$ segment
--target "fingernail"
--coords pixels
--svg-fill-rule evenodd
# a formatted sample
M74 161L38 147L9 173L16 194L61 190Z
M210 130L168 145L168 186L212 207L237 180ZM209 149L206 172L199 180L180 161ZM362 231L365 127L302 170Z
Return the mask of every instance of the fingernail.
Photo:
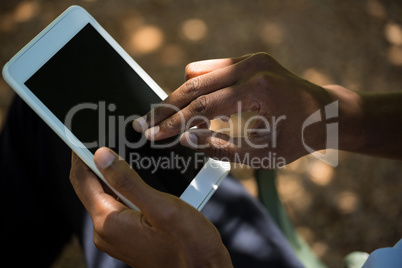
M197 148L197 144L198 138L194 133L188 132L184 132L181 137L180 139L180 143L184 146L191 148Z
M159 125L154 127L150 128L145 131L145 137L149 140L153 140L158 133L159 133L160 129Z
M99 170L100 169L105 169L109 167L114 161L116 157L115 158L115 154L108 149L100 149L102 150L97 157L95 163Z
M147 127L147 125L146 121L145 116L141 117L140 117L133 121L133 128L138 132L142 132L146 131Z

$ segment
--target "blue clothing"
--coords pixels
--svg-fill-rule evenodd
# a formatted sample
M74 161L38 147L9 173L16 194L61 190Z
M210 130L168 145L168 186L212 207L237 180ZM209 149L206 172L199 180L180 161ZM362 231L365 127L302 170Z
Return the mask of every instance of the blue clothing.
M381 248L374 251L369 255L369 257L365 263L362 268L384 268L382 267L391 268L398 268L402 267L402 238L394 247L386 248Z

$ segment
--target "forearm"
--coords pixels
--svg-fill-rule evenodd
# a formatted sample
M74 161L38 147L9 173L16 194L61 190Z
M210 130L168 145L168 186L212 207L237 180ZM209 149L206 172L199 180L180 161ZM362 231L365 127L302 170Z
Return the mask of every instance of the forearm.
M402 160L402 92L376 93L366 93L353 91L339 86L325 86L334 100L339 100L339 149L347 151L355 152Z

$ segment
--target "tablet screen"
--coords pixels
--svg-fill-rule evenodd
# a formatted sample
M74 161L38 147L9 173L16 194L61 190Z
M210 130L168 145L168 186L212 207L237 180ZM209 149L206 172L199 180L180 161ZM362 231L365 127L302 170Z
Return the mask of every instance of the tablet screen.
M180 196L184 191L206 161L205 156L180 145L177 136L156 144L159 148L146 139L143 134L135 132L132 127L132 121L139 116L146 114L151 108L151 104L158 104L161 100L145 82L95 29L92 25L88 24L75 36L32 76L24 83L49 109L60 121L64 123L79 140L93 153L101 146L110 147L129 163L148 184L159 190Z

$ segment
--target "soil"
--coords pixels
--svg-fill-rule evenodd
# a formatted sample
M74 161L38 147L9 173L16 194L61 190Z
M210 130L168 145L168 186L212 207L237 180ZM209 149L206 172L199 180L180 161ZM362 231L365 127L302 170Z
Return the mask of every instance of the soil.
M71 4L81 5L89 11L103 26L157 82L164 90L171 92L184 81L184 69L187 63L205 59L231 57L262 51L269 53L283 65L295 73L317 84L336 83L352 89L363 91L392 91L401 90L402 80L402 2L389 0L325 1L279 0L266 1L160 0L97 0L75 1L48 0L0 1L0 67L12 56ZM312 157L305 157L278 171L278 190L297 229L320 258L330 267L341 267L344 256L355 250L370 252L379 247L393 246L402 236L402 163L395 161L348 153L339 152L339 166L332 167ZM84 267L84 262L77 243L74 239L53 267ZM0 126L3 124L13 93L4 80L0 78ZM238 176L252 192L256 189L250 171L237 171Z

